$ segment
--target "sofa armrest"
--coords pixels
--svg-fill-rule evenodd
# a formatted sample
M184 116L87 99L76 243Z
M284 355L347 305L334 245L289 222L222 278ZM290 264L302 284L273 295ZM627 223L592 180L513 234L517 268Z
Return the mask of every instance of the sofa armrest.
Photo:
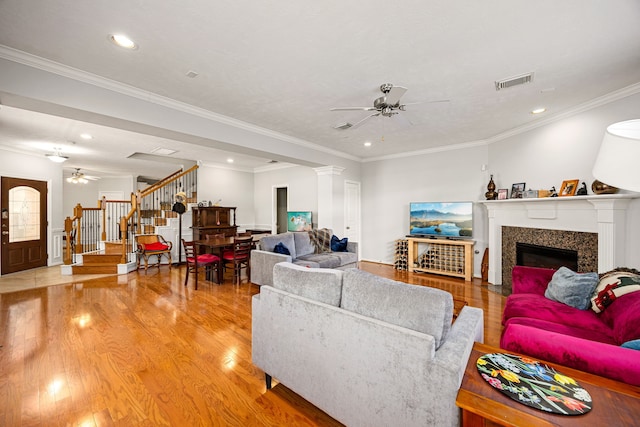
M347 244L347 252L356 253L358 253L358 242L354 242L348 241Z
M251 269L251 282L258 285L273 285L273 269L275 265L281 262L292 262L292 257L289 255L285 255L273 252L270 252L256 249L251 251L251 257L250 261Z
M504 330L501 338L500 347L506 350L513 351L558 364L612 379L636 386L640 386L640 365L637 361L638 351L613 345L566 335L520 324L510 324Z
M512 291L514 294L519 293L530 293L543 295L556 270L544 268L521 266L514 266L512 273Z
M474 342L484 343L484 324L483 309L466 306L465 305L456 319L440 348L436 351L434 361L439 370L448 372L447 377L454 382L451 386L458 388L461 384L469 357L471 353Z

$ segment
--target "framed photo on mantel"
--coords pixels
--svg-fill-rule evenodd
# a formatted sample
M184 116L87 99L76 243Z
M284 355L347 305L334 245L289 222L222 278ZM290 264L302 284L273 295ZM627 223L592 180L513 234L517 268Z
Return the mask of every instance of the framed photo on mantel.
M516 183L512 184L511 197L512 199L519 198L523 198L523 193L525 189L525 184L524 182L522 183Z
M498 195L497 199L500 200L504 200L508 199L508 189L498 189Z
M578 186L579 180L577 179L573 179L575 180L567 180L563 181L559 194L559 196L574 196L576 192Z

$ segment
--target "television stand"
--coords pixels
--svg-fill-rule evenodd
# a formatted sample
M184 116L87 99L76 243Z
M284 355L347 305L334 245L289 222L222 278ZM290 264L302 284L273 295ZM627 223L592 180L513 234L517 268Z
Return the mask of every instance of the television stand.
M464 278L467 281L471 281L473 276L473 247L476 241L470 240L451 240L408 237L408 272L419 272L432 273ZM426 246L426 250L420 253L420 245Z

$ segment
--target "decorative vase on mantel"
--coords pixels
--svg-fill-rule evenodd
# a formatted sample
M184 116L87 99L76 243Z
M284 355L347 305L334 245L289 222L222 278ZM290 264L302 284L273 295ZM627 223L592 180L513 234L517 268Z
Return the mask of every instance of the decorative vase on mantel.
M591 188L594 193L599 195L602 194L614 194L618 192L619 190L617 187L611 186L600 181L596 179L592 184Z
M495 200L497 199L496 186L493 180L493 175L491 175L490 178L487 188L488 191L485 194L486 200Z

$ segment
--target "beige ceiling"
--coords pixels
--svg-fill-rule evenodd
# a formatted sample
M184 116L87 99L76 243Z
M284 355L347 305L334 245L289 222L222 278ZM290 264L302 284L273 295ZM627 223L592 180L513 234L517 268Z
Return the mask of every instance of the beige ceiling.
M0 45L48 60L333 150L363 161L451 145L485 141L553 119L616 92L636 91L640 78L640 1L632 0L455 1L313 1L277 2L193 0L148 2L47 0L4 0L0 2ZM231 153L198 146L61 118L53 118L6 107L0 108L0 144L17 147L44 141L58 142L81 151L87 144L78 140L77 133L86 130L110 141L109 150L131 151L131 140L135 139L136 151L147 153L158 147L176 147L180 158L216 163L233 155L239 167L254 168L267 164L269 156ZM356 129L338 130L333 127L344 122L354 123L371 113L363 111L330 111L331 107L371 106L384 82L409 88L401 101L415 104L393 117L373 117ZM531 72L535 73L532 83L499 91L495 90L495 81ZM128 52L112 45L107 38L112 33L127 33L140 47ZM100 171L105 156L96 149L74 166ZM542 105L548 112L534 117L529 111ZM199 74L194 78L186 77L189 70ZM363 147L365 140L374 143L370 148Z

